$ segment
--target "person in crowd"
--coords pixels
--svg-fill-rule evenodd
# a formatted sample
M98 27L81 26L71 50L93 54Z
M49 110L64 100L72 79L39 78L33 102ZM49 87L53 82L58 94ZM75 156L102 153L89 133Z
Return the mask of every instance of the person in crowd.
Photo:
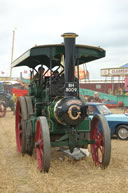
M53 81L53 83L56 83L56 80L57 82L60 77L58 70L55 70L53 73L52 77Z
M45 70L41 65L38 69L38 71L33 78L34 82L35 80L39 80L41 76L41 73L43 77L43 75Z
M88 98L88 102L93 102L94 101L94 97L93 96L89 96Z
M124 108L124 112L123 113L128 115L128 106L125 106Z
M60 74L57 70L53 72L53 76L52 79L53 77L52 84L53 84L52 89L52 96L64 96L64 73L60 75Z
M102 102L102 101L99 97L99 93L98 92L94 92L94 97L93 102Z

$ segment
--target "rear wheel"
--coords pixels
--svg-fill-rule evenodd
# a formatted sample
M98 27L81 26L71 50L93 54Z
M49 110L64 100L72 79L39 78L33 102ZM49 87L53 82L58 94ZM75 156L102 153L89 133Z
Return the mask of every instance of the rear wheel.
M26 124L27 116L27 112L26 103L24 97L19 97L17 101L16 108L16 140L18 152L23 153L23 154L26 153L26 136L25 132Z
M96 165L100 165L102 168L106 168L109 164L111 155L111 141L110 130L107 122L104 116L102 115L98 115L98 114L94 116L91 122L91 126L90 139L94 141L94 144L91 144L91 152L93 160L94 161Z
M46 117L39 117L36 124L36 132L35 139L36 147L36 151L38 166L41 172L44 171L44 172L48 172L50 165L50 158L51 154L50 143L50 137L49 130L47 122Z
M127 140L128 138L128 126L124 125L120 125L119 127L118 125L117 132L116 133L118 138L121 140Z

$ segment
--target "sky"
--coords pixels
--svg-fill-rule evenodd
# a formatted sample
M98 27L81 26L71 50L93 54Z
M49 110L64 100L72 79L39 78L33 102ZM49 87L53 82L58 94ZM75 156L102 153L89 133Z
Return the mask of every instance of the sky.
M118 67L128 62L128 2L127 0L80 0L76 1L72 0L10 0L0 0L0 69L0 76L9 76L10 72L12 51L12 45L13 31L15 31L14 47L13 56L13 61L27 50L36 45L62 43L63 39L60 35L66 32L73 32L79 35L76 40L76 43L85 45L98 46L106 50L106 57L92 62L87 63L86 66L90 74L90 79L101 79L100 73L100 69L107 68ZM17 68L13 68L12 73L12 77L19 76L20 72L24 72L24 68L19 67Z

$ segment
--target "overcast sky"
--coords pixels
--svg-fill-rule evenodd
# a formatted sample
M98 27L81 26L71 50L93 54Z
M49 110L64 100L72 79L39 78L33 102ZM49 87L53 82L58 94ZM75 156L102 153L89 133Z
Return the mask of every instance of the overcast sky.
M11 62L13 29L15 29L14 55L13 59L15 59L27 50L35 45L48 44L60 43L64 40L60 35L66 32L73 32L79 35L76 40L76 44L83 44L95 46L99 46L106 50L106 57L102 59L95 61L87 63L87 69L89 70L91 79L100 79L100 69L103 68L115 67L120 66L128 62L128 0L80 0L76 1L72 0L0 0L0 72L4 70L5 75L9 75ZM20 71L23 71L23 68L17 68L12 70L12 75L14 76L18 75Z

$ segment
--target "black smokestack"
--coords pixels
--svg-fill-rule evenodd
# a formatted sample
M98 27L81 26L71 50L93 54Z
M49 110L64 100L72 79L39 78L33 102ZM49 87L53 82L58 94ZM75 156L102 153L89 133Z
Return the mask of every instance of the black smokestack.
M74 83L74 79L75 63L75 39L78 35L74 33L65 33L61 36L64 37L65 54L64 68L65 74L64 72L65 76L65 85L67 85L71 83ZM66 92L65 95L68 96L74 96L73 91L72 93L70 92Z

